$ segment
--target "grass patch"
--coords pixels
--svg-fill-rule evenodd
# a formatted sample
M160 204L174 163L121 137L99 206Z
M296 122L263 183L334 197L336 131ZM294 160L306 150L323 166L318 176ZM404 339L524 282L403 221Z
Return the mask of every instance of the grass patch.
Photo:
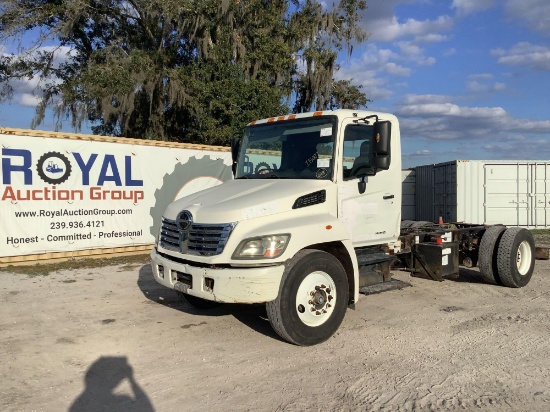
M533 235L550 235L550 229L532 229L530 230Z
M141 265L150 263L150 257L148 253L138 255L122 256L106 258L85 258L53 263L39 263L32 265L23 265L17 266L11 265L6 267L0 268L0 272L24 274L28 275L32 277L37 276L46 276L54 272L62 270L72 270L88 268L96 268L106 266L124 265L125 270L130 270L138 267Z

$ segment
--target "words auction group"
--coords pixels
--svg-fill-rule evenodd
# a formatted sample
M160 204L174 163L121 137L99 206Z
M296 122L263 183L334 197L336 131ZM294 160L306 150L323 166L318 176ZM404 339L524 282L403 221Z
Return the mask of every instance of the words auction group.
M8 200L20 201L37 200L66 200L70 201L77 200L84 200L84 190L76 189L69 190L61 189L57 189L56 186L41 188L43 189L18 189L14 190L11 186L6 186L2 195L1 201ZM144 191L140 190L107 190L100 187L90 187L88 192L89 200L132 200L135 204L140 200L144 199Z

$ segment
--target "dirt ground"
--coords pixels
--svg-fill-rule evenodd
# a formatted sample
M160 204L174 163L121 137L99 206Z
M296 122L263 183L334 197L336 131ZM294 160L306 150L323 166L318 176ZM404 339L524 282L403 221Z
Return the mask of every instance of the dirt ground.
M339 332L328 341L315 347L297 347L280 340L272 331L262 306L230 305L206 312L197 311L178 299L176 293L155 284L149 265L125 265L58 271L46 276L30 277L24 274L0 273L0 411L128 410L137 411L433 411L457 410L550 411L550 261L538 261L532 282L523 289L511 289L480 283L474 270L463 270L459 279L439 282L410 277L406 272L394 272L394 278L410 283L412 287L361 297L354 310L349 310Z

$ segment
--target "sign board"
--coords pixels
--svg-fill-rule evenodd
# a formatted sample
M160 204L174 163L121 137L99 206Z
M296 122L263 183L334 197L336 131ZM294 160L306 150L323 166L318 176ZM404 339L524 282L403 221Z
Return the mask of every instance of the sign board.
M0 257L153 244L159 228L162 214L167 205L177 198L217 185L231 178L231 156L228 149L216 147L209 151L207 146L179 145L175 147L158 147L152 142L129 139L118 139L90 136L86 139L50 134L46 137L10 133L0 132Z

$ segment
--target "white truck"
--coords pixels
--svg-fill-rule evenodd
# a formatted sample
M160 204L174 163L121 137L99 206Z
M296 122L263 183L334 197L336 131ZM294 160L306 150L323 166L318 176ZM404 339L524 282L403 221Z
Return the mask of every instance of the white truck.
M243 137L232 144L234 179L175 201L165 211L156 244L151 253L153 274L156 281L183 294L190 304L203 309L217 303L265 303L271 325L281 338L298 345L313 345L325 341L339 328L348 307L354 308L362 288L391 280L390 268L397 263L414 275L439 280L458 275L459 266L479 266L481 275L486 281L511 287L522 287L528 283L534 270L535 250L533 237L527 229L457 223L401 221L401 147L399 124L396 117L390 114L356 110L335 110L284 116L251 122L245 129Z

